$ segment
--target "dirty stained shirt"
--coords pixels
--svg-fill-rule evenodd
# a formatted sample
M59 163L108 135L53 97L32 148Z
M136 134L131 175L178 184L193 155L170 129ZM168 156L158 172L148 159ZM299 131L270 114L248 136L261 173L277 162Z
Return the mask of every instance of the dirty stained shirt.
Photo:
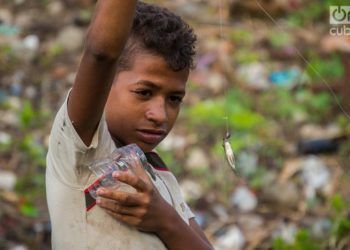
M129 249L162 250L166 248L162 241L154 234L141 232L134 228L117 221L105 212L102 208L95 206L87 212L85 201L84 190L98 178L89 170L88 165L99 159L104 159L116 149L115 144L109 133L106 122L103 116L89 146L85 145L75 130L68 115L66 98L55 118L49 140L49 148L47 156L46 183L46 193L52 228L52 249L72 249L76 250L85 249L99 249L108 250ZM194 216L184 200L175 177L171 172L153 168L158 176L153 182L155 186L166 201L173 206L187 224Z

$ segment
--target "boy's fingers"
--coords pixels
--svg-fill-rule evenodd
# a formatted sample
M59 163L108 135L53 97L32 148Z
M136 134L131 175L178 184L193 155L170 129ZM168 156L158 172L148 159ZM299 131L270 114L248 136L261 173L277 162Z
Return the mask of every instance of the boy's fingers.
M97 200L97 204L101 207L105 209L114 213L116 213L124 215L138 216L138 215L142 214L142 210L140 207L136 206L125 206L115 201L107 199L100 198Z
M117 172L113 173L113 178L114 176L117 180L127 184L133 187L137 190L142 192L144 191L148 191L149 189L149 187L142 179L135 175L130 172Z
M146 170L145 169L140 159L139 158L139 156L135 155L137 154L133 152L132 154L134 158L134 159L138 159L138 160L134 160L132 166L133 166L132 169L136 175L140 177L145 181L147 182L149 179L149 177Z
M115 202L117 202L125 206L135 206L142 205L142 201L138 194L136 193L119 192L119 191L118 191L105 188L97 190L99 191L96 193L101 197L112 200Z

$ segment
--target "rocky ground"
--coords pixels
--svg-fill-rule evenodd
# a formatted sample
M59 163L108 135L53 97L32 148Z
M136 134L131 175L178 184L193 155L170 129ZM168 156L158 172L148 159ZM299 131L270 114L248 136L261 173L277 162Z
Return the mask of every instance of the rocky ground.
M199 39L195 70L191 74L189 89L178 124L159 148L161 155L178 178L185 196L196 215L197 219L216 249L350 249L350 194L349 190L350 132L350 86L350 35L330 36L330 29L336 27L329 24L329 5L336 5L337 1L262 0L258 1L210 0L173 1L152 1L166 6L185 18L195 29ZM94 0L0 0L0 227L0 249L50 249L50 228L44 190L45 157L49 133L54 115L73 82L81 54L84 35L92 13ZM235 152L239 177L235 176L227 164L222 149L222 140L228 126L231 133L230 141Z

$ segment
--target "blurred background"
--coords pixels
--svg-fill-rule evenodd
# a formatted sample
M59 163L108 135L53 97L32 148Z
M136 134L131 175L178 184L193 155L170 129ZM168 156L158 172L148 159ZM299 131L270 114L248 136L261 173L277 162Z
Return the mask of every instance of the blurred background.
M176 126L170 135L157 149L178 179L186 199L196 214L196 218L216 249L350 249L350 140L350 25L330 25L330 5L345 5L347 1L317 0L174 0L153 1L178 13L193 26L199 38L195 69L192 73L188 85L189 90ZM73 82L82 51L84 36L93 12L94 0L0 0L0 249L50 249L50 227L45 196L45 159L50 129L56 112ZM236 165L241 177L236 177L226 162L222 142L227 125L231 134L230 141L236 156Z

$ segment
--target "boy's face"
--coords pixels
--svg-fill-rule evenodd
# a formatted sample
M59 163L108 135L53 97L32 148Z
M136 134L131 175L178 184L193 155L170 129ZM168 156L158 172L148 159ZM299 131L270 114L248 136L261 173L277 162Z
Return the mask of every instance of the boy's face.
M109 130L112 136L125 144L135 143L142 148L144 152L149 152L163 140L169 132L173 126L179 113L181 101L185 94L186 82L189 74L189 70L175 72L170 68L162 57L143 53L134 54L133 68L119 72L115 79L108 98L105 109L106 113L106 118Z

